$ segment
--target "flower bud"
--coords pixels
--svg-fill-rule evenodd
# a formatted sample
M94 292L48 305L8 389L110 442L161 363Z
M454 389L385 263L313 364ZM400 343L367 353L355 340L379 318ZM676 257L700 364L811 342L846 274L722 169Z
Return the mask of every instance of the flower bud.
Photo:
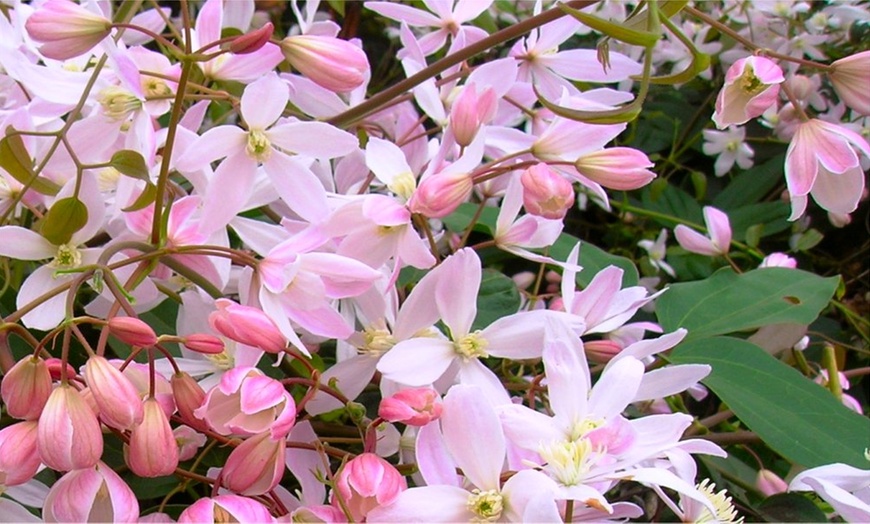
M103 357L97 355L90 357L84 368L84 376L93 397L98 407L101 420L107 425L120 430L129 430L142 421L143 417L143 410L141 396L131 381L119 370Z
M34 419L13 424L0 430L0 486L11 486L24 483L31 479L36 474L41 463L37 447L38 424Z
M322 523L324 524L343 523L347 521L347 517L344 515L343 511L335 507L327 505L318 505L314 506L302 506L295 510L291 513L289 522Z
M253 307L240 305L228 299L218 299L215 303L218 309L210 314L208 320L211 327L223 335L237 342L256 347L270 353L277 354L283 352L287 344L287 340L272 320L261 310Z
M212 498L201 498L189 506L181 514L178 519L178 524L187 523L195 524L206 523L241 522L272 522L273 518L267 507L253 499L231 494L225 494Z
M430 388L412 388L402 390L391 396L381 401L378 413L380 417L390 422L401 422L408 425L417 426L423 426L439 418L443 409L440 395L434 390Z
M126 461L132 471L137 475L143 477L157 477L173 474L179 462L179 449L168 420L161 406L152 396L144 401L144 417L141 423L133 428L130 436L128 452L126 456Z
M646 154L636 149L625 147L613 147L583 155L575 161L575 167L580 174L607 188L617 190L630 190L637 189L646 185L656 177L655 173L646 168L654 166Z
M584 351L590 360L596 363L607 363L623 349L621 345L614 341L613 340L601 340L583 341L583 347Z
M870 49L835 61L831 65L830 78L837 94L846 105L855 111L865 116L870 116L870 74Z
M285 467L284 457L286 448L286 442L284 437L273 439L268 431L248 438L231 452L221 473L222 484L228 489L237 493L248 496L265 494L276 487L282 478Z
M179 418L186 424L195 429L202 431L208 430L208 424L201 419L194 415L194 411L198 409L206 399L206 393L198 383L186 372L180 371L172 376L170 380Z
M296 35L284 38L280 45L285 58L292 67L322 87L335 92L348 92L360 86L365 82L370 66L366 55L363 50L347 41L332 37L316 35Z
M497 99L493 88L485 88L482 93L477 94L476 85L472 83L465 86L453 104L449 118L450 126L457 144L464 147L472 143L480 127L491 119L495 114L497 106Z
M127 484L112 469L102 462L97 462L96 465L68 472L54 484L46 497L43 509L44 522L136 522L139 517L139 506L136 496Z
M473 186L473 181L470 175L466 173L442 173L430 176L424 179L413 194L408 204L410 210L414 213L418 213L428 218L441 218L450 214L462 203L468 199L472 192Z
M336 480L336 489L350 513L354 521L361 522L369 512L377 507L389 505L396 500L402 491L407 490L407 484L405 479L395 467L374 453L363 453L346 463L339 473ZM338 505L337 497L332 500L334 505Z
M274 31L273 23L269 22L263 26L246 34L239 36L232 41L229 46L229 51L236 54L249 54L257 51L266 45L269 41Z
M157 343L157 337L153 329L147 324L137 318L129 317L114 317L108 321L109 332L123 342L132 346L146 347L151 346Z
M63 60L81 55L88 51L110 34L112 25L110 21L73 2L66 0L47 0L26 20L25 29L33 40L44 43L39 50L43 56L54 59Z
M52 357L45 360L46 365L50 373L52 381L61 381L61 369L64 365L66 368L66 377L71 378L78 376L75 370L69 363L63 364L60 358Z
M52 380L48 365L40 357L24 357L14 365L3 378L0 387L0 395L5 403L8 414L17 419L33 420L38 419L52 391Z
M767 469L761 469L758 473L755 484L757 489L765 496L768 497L788 491L788 484L781 478L772 471Z
M523 172L520 179L523 190L523 205L528 213L548 219L562 219L574 203L574 191L571 183L553 170L547 164L539 163Z
M189 426L183 425L173 430L174 438L178 445L179 449L179 461L184 461L192 459L196 454L198 449L206 443L207 437L203 434L198 432Z
M759 266L759 268L772 267L797 268L797 260L783 253L775 252L765 257Z
M99 462L103 449L103 438L97 417L78 392L68 384L60 384L51 394L39 419L38 428L38 449L41 460L46 466L58 471L65 471L90 467Z
M182 342L186 348L199 353L208 354L221 354L225 349L225 344L220 338L212 335L204 334L192 334L183 338Z

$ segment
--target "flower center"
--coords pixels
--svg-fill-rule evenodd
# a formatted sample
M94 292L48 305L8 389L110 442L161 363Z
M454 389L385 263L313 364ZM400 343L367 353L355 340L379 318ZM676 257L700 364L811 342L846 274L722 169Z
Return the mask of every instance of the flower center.
M500 518L503 510L503 497L498 491L492 490L482 491L478 489L474 489L469 496L467 502L468 509L478 517L477 522L493 522Z
M743 518L739 517L733 505L731 498L727 495L727 491L723 489L718 492L714 492L715 488L715 484L709 482L709 479L705 479L695 487L709 499L716 512L714 516L708 509L704 508L701 514L695 521L697 523L714 522L723 523L743 523Z
M574 486L582 483L591 465L596 461L600 454L595 451L591 442L586 438L573 441L561 441L541 446L538 451L540 455L547 463L546 469L564 486Z
M246 148L246 153L252 158L262 163L268 160L271 155L272 150L270 141L263 131L258 129L251 129L248 134L248 142Z
M158 97L163 98L172 94L171 90L164 80L152 77L145 77L142 81L142 88L147 98L154 98Z
M99 170L97 173L97 181L99 190L102 192L115 190L118 182L122 174L115 168L110 166Z
M112 86L104 89L98 94L98 101L102 105L104 113L108 118L115 120L123 120L142 107L142 101L137 98L134 94L119 86Z
M70 244L62 244L57 247L57 251L55 257L51 263L50 262L51 267L62 268L69 268L78 267L81 263L81 253L76 247Z
M455 351L461 355L467 360L472 358L487 357L488 353L485 351L488 346L488 342L480 335L480 331L476 331L464 336L455 341L454 344Z
M765 90L768 87L754 74L754 70L751 65L746 65L739 81L740 88L748 95L755 95Z
M213 363L216 368L223 370L227 370L232 369L235 365L233 356L229 354L225 349L222 353L204 355L206 358Z
M416 188L416 180L413 174L409 172L405 172L396 176L388 186L389 190L406 200L410 198Z
M387 329L378 329L369 327L365 329L363 333L364 343L363 347L359 348L361 352L377 356L384 353L393 347L398 342Z

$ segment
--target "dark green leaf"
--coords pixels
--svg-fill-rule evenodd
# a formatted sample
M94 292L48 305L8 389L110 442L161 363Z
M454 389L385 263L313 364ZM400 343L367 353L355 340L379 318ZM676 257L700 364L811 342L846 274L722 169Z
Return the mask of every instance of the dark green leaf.
M669 184L660 189L661 193L656 197L652 192L644 189L641 197L644 208L674 218L673 220L666 217L653 217L654 220L664 227L673 227L683 220L703 225L703 215L702 208L691 195L675 186Z
M780 493L767 498L759 505L758 510L767 522L827 522L827 517L824 512L804 495L799 493Z
M672 284L664 295L657 300L656 310L660 323L667 332L682 327L688 329L688 339L696 339L756 328L769 324L784 323L809 324L815 319L831 298L839 282L839 277L824 278L801 270L781 268L761 268L737 276L730 268L723 268L704 281Z
M122 150L113 154L110 164L121 173L130 177L148 182L150 181L149 171L144 158L140 153L132 150Z
M823 234L813 227L800 235L795 246L795 250L804 252L808 251L820 243L823 239Z
M517 312L521 303L520 295L516 285L513 280L498 271L490 269L483 269L480 289L477 299L477 315L473 323L472 330L482 329L498 319Z
M5 136L0 142L0 167L7 172L20 183L42 194L52 196L56 195L61 187L53 182L44 178L35 177L32 166L32 162L20 135Z
M787 459L808 468L833 463L844 463L863 468L867 465L863 452L867 445L867 437L870 433L870 421L845 407L829 392L755 345L744 340L727 337L715 337L681 344L670 354L669 361L680 364L699 363L711 365L713 371L703 382L722 400L749 429L757 434L767 445Z
M68 243L74 233L81 229L87 223L88 213L86 205L75 197L66 197L55 202L49 210L42 221L40 232L52 244L59 245Z
M735 240L742 241L747 238L747 230L753 226L760 226L758 232L762 238L789 229L791 224L787 219L790 212L789 205L783 202L768 202L752 204L727 211Z
M784 155L779 155L762 164L754 167L736 176L712 201L713 206L723 210L735 209L750 203L758 202L769 193L778 184L783 182L784 164Z

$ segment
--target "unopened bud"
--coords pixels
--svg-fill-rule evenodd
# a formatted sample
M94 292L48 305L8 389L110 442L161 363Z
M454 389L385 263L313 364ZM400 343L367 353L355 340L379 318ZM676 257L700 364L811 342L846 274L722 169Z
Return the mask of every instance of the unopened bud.
M39 419L38 426L38 448L42 463L58 472L91 467L100 459L103 449L103 437L97 417L73 387L67 384L60 384L51 394Z
M550 168L547 164L539 163L523 172L520 179L523 189L523 204L528 213L548 219L562 219L574 203L574 191L571 183Z
M656 174L648 169L654 165L649 159L646 154L636 149L625 147L613 147L583 155L575 161L575 167L579 173L607 188L617 190L632 190L645 186L655 178Z
M204 431L209 429L207 424L201 419L194 415L194 411L202 405L206 398L206 394L202 387L188 374L182 371L173 375L170 380L175 401L179 417L186 424L200 431Z
M292 67L322 87L335 92L349 92L363 84L369 71L368 59L363 50L349 42L337 38L317 35L297 35L284 38L280 46L285 57Z
M247 496L264 494L275 488L281 480L285 466L284 458L286 447L286 438L272 438L269 431L250 437L231 452L221 473L223 485L234 492Z
M267 44L272 36L274 31L273 23L269 22L260 28L235 38L229 45L229 51L236 54L248 54L257 51Z
M767 497L786 492L788 489L788 484L781 478L772 471L767 469L761 469L756 478L756 487L761 493Z
M437 174L430 176L422 181L409 202L409 207L412 212L421 214L429 218L441 218L450 214L470 197L473 187L473 179L466 173L453 173L451 174Z
M389 422L401 422L408 425L421 426L439 418L443 409L440 396L436 391L430 388L413 388L402 390L391 396L382 400L379 408L378 415Z
M154 345L158 341L154 330L146 323L136 318L130 317L114 317L109 320L108 325L111 334L123 342L132 346L147 347Z
M134 385L122 372L102 356L91 356L84 368L84 376L95 401L99 409L100 417L105 424L120 430L126 430L131 429L143 420L143 409L140 394Z
M450 126L457 144L464 147L472 143L481 126L491 120L495 113L497 106L497 98L492 88L486 88L479 95L473 83L465 86L453 104L449 119Z
M161 406L154 398L150 397L144 401L144 416L141 424L132 429L126 461L132 471L137 475L143 477L158 477L172 474L178 465L179 459L179 449L168 420Z
M221 354L225 349L225 344L220 338L212 335L204 334L192 334L183 338L183 343L186 348L199 353L208 354Z
M4 377L0 386L0 395L5 403L9 415L18 419L33 420L38 419L52 391L52 378L46 362L40 358L31 356L22 359L12 367Z

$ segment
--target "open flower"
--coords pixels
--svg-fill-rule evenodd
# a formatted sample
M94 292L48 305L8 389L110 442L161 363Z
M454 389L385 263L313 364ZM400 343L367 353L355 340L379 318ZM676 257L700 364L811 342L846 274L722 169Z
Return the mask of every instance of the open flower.
M776 101L779 91L779 84L785 80L782 71L777 64L766 58L758 56L751 56L737 61L727 70L725 84L717 99L713 120L719 129L723 129L731 125L737 125L745 123L752 118L759 116Z
M682 247L688 251L708 256L724 255L728 253L730 246L732 234L728 217L725 213L711 206L704 206L704 216L709 236L705 236L681 224L676 227L674 231L677 240Z

